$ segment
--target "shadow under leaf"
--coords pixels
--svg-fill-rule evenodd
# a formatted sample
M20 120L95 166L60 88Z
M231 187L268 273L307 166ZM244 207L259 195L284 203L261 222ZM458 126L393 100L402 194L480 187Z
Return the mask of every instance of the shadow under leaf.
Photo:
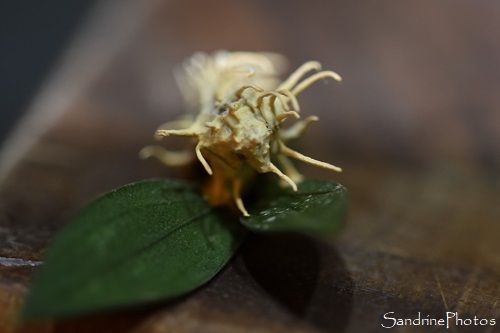
M294 314L324 332L343 332L347 326L352 308L352 297L353 283L342 260L333 246L317 242L305 236L294 234L274 234L270 236L251 234L245 242L242 249L242 256L248 271L259 285L269 294Z

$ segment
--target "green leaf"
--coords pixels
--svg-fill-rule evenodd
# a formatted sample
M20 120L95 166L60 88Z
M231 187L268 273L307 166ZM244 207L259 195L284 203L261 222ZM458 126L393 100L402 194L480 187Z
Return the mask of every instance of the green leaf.
M179 181L165 180L149 180L120 187L96 199L71 220L54 241L35 279L22 314L23 319L31 319L82 314L104 309L128 306L140 303L172 298L184 294L205 283L224 267L244 238L245 229L235 221L224 221L219 213L208 205L197 192L194 186Z
M327 238L331 237L340 229L347 210L348 195L346 189L341 185L332 181L318 180L305 180L298 184L298 191L294 192L291 188L280 188L276 186L267 190L257 204L255 209L250 209L250 217L241 217L239 221L250 230L256 232L297 232Z

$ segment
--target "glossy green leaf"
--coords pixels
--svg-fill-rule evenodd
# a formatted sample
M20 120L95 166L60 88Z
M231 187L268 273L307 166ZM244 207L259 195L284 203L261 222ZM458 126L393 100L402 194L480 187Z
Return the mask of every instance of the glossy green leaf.
M200 197L195 187L179 181L165 180L149 180L124 186L107 193L90 204L71 220L54 241L45 258L45 262L37 273L22 314L24 319L66 316L172 298L184 294L205 283L221 270L236 250L243 238L246 230L236 221L226 221Z
M340 228L346 213L348 200L347 190L341 185L335 182L322 180L305 180L298 184L298 191L294 192L291 188L280 188L276 186L267 190L259 201L254 209L250 209L250 217L240 217L241 222L249 229L256 232L296 232L328 238L335 234Z

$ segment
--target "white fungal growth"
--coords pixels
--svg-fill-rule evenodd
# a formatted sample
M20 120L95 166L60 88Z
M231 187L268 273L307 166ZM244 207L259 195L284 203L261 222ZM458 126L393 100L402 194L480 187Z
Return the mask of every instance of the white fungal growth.
M221 205L233 202L244 215L248 215L241 198L241 188L248 182L253 171L261 173L274 173L295 191L302 176L295 168L289 158L293 158L316 166L340 172L341 168L306 156L287 147L285 143L292 139L300 137L311 123L319 119L314 115L298 121L288 128L282 128L282 124L290 117L300 119L300 109L296 96L319 79L331 78L340 82L341 78L337 73L330 71L321 71L321 65L315 61L309 61L301 66L284 81L280 83L278 79L281 64L285 62L284 58L276 54L236 52L232 53L219 51L212 56L200 52L187 60L183 67L184 73L178 76L185 99L196 108L198 113L196 117L183 119L163 124L155 133L158 138L172 135L192 137L198 140L194 151L169 151L159 146L148 146L142 149L140 154L142 158L154 156L168 166L180 166L191 162L196 156L212 179L204 189L204 194L212 205ZM273 164L272 160L278 161L283 171ZM312 70L317 72L307 78L303 77Z

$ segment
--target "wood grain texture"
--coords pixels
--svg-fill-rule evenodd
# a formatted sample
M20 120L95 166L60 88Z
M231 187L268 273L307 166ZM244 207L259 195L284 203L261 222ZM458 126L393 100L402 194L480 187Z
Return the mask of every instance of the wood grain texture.
M18 137L32 137L32 146L23 146L14 139L10 147L21 152L15 160L1 160L2 166L12 165L0 186L0 332L384 332L382 315L392 310L401 318L415 318L418 312L442 319L448 311L458 312L462 318L500 318L500 97L498 93L500 73L499 4L489 1L349 2L297 2L259 1L245 2L188 0L128 2L129 15L107 17L116 34L86 34L79 45L93 45L83 56L71 58L57 77L65 87L80 87L64 104L49 104L62 107L47 126L35 131L32 125L19 128ZM43 253L59 229L75 211L98 194L131 181L155 177L189 177L186 171L166 169L154 160L141 161L136 156L141 147L152 143L155 126L182 113L182 101L171 73L174 65L196 50L210 51L221 48L233 50L266 50L287 54L292 68L312 58L343 75L344 84L317 84L299 96L303 114L321 118L298 144L309 155L341 166L345 171L340 175L299 165L307 176L335 179L349 188L351 202L345 230L335 242L327 244L296 236L269 237L251 236L233 262L209 285L177 301L65 321L38 323L17 327L13 316L27 289L36 263L43 260ZM390 332L443 332L443 327L400 326ZM500 332L500 325L451 328L456 332ZM82 74L90 60L106 59L84 84ZM95 39L120 37L123 42L107 50ZM64 90L48 90L41 101L57 101ZM184 140L163 140L168 147L182 147ZM142 13L134 29L128 28L135 12ZM102 28L98 15L88 25ZM121 5L111 1L106 9ZM41 112L35 102L32 113Z

